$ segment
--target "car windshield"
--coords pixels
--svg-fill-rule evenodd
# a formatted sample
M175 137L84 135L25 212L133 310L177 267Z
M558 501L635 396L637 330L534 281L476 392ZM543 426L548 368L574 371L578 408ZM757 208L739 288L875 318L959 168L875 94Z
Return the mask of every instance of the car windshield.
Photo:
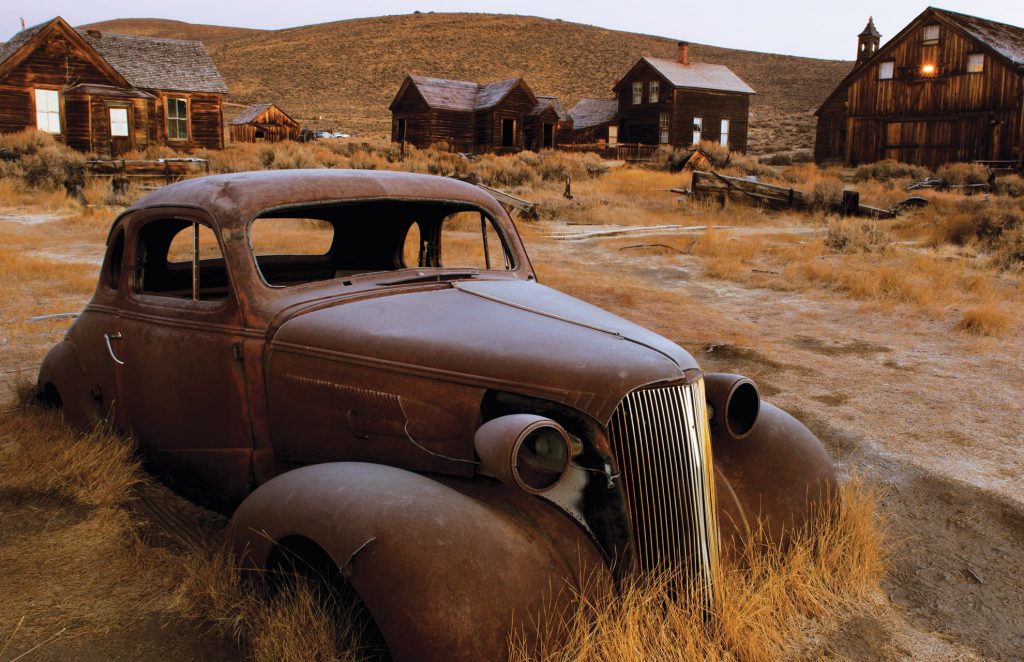
M404 276L396 274L387 278L387 282L395 283L457 273L469 278L483 271L509 270L515 267L510 251L492 218L484 212L467 205L386 200L278 209L259 214L251 224L250 241L259 271L266 283L272 286L288 286L365 274L414 270Z

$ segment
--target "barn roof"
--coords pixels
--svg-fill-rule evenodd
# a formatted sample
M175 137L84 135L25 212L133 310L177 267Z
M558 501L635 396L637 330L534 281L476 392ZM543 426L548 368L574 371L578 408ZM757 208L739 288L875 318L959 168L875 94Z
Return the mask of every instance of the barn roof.
M1012 62L1017 65L1024 65L1024 28L964 14L936 8L928 9L954 23L964 31L985 44Z
M754 90L724 65L700 63L683 64L675 60L650 57L645 57L644 60L675 86L711 90L755 94Z
M618 101L614 99L583 99L571 109L569 113L573 121L573 129L585 129L613 122L618 111Z
M228 88L202 43L197 41L134 36L78 29L74 31L133 87L177 91L228 93ZM57 23L67 24L58 17L44 23L22 30L0 49L0 65L9 59L43 30Z
M428 105L435 108L466 111L481 110L495 106L518 84L524 84L521 78L517 78L484 84L463 81L433 78L420 76L408 76L407 81L414 85Z
M263 113L271 108L274 104L268 103L252 104L246 108L227 123L233 125L239 125L246 124L255 120Z
M534 116L540 115L549 107L553 109L557 116L559 121L568 121L572 118L565 110L555 96L537 95L536 97L538 101L537 105L530 111L529 115Z

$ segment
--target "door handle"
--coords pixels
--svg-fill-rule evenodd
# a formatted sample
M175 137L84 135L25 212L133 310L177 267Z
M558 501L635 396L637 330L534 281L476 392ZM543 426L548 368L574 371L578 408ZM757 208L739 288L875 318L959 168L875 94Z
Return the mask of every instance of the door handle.
M111 341L113 339L122 339L122 335L120 331L112 334L108 333L104 334L104 337L109 354L116 363L120 365L125 365L125 362L119 359L116 355L112 346Z

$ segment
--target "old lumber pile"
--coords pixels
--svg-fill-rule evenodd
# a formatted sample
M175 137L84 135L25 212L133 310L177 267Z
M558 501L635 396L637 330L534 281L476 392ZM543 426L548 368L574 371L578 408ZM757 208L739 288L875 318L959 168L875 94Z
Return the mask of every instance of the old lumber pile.
M692 193L698 196L717 196L723 204L730 198L742 198L754 200L780 208L810 208L811 201L807 193L793 188L764 183L752 178L742 178L723 175L713 172L705 172L695 171L692 176ZM895 211L882 209L860 204L858 191L844 191L842 200L833 210L848 215L870 216L880 218L892 218L896 215ZM681 189L672 189L673 192L684 193L691 192Z
M145 160L111 159L95 159L86 161L86 174L93 176L108 176L120 178L163 179L167 184L191 175L209 173L209 162L205 159L192 157Z

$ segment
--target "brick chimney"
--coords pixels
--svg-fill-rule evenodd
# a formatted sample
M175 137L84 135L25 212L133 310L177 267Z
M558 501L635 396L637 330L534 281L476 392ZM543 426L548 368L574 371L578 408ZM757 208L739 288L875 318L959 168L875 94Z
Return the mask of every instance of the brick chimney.
M683 41L678 41L678 60L681 64L685 65L689 65L689 42Z

